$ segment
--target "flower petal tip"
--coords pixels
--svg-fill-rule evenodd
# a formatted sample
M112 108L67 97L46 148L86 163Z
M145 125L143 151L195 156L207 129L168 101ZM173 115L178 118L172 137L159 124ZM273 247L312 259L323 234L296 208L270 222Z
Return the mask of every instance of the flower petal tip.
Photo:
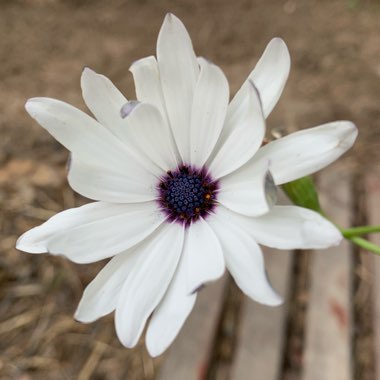
M83 88L83 81L90 80L98 75L94 70L87 66L84 66L83 71L82 69L81 80L81 84Z
M267 294L267 297L263 300L260 302L268 306L274 307L282 305L284 302L284 298L280 295L271 287L271 291ZM268 285L269 283L268 275L266 272L266 276L268 280Z
M325 249L330 247L337 246L341 243L343 237L341 233L338 228L326 219L321 217L314 220L309 220L304 223L303 227L303 231L305 235L310 239L311 235L315 238L311 240L310 248L319 249Z
M165 30L167 30L171 32L173 32L176 30L186 30L186 29L182 21L176 16L172 13L168 12L166 15L161 28L160 34Z
M168 347L162 347L159 345L155 344L151 344L151 343L148 339L146 342L146 347L149 354L152 358L154 358L158 357L164 353L167 348Z
M285 59L286 56L286 58L288 69L290 69L290 65L291 59L289 50L287 45L284 40L280 37L276 37L272 39L271 40L269 43L271 46L275 47L278 52L278 54L282 55Z
M116 308L114 317L116 334L121 344L125 347L130 349L136 346L138 342L140 335L141 334L136 334L128 329L128 326L125 326L125 321L121 314L120 316L120 311Z
M156 60L155 56L151 55L151 56L146 57L133 61L129 68L129 70L132 74L135 70L135 69L139 67L140 66L149 66L149 63L153 63L156 64Z
M28 236L30 231L33 231L33 229L29 231L20 236L16 242L16 249L27 253L36 254L46 253L48 251L46 247L41 245L35 244L32 239L29 239Z
M165 28L170 28L175 21L176 17L172 13L168 12L165 16L163 23L161 27L161 31L162 30Z
M29 98L25 104L25 108L28 113L30 114L33 118L36 113L37 109L40 107L41 103L41 98L36 97L34 98Z
M85 313L79 308L79 305L76 311L75 310L74 316L73 316L76 321L85 324L87 324L95 322L97 318L90 318L86 317Z
M152 332L151 326L149 326L146 333L145 342L146 348L150 356L153 358L159 357L161 355L167 350L172 342L170 338L168 341L167 336L165 339L161 339L156 335Z
M275 44L276 44L281 47L286 49L287 50L288 50L287 45L284 40L280 37L275 37L271 39L270 43Z
M122 336L121 333L118 333L118 329L116 327L116 334L121 344L125 347L131 349L133 348L137 345L138 341L139 340L134 341L130 340L130 336L129 338L125 337Z
M332 241L331 246L339 246L343 240L343 236L339 230L337 228L334 235L332 235Z
M86 73L95 73L95 71L89 67L88 66L84 66L82 71L82 75Z
M269 306L275 307L280 306L284 304L284 300L280 295L276 294L276 297L272 298L274 299L270 301L266 304Z
M179 20L172 12L168 12L168 14L167 12L164 19L164 23L167 22L173 22L175 20Z
M133 111L140 103L139 101L135 100L127 102L125 105L123 105L120 111L120 115L123 119L129 116Z
M358 135L358 129L355 124L349 121L342 121L341 127L342 133L338 146L343 150L345 151L349 149L354 143Z
M260 299L256 298L251 298L255 301L267 306L274 307L281 306L284 302L284 300L282 296L281 296L273 290L272 289L272 294L266 296L264 300L264 298Z

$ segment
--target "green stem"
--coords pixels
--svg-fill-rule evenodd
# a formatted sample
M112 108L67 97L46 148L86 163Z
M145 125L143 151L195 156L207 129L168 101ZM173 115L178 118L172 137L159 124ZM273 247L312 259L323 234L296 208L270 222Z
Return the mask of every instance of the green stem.
M380 246L376 245L377 244L372 243L367 240L357 236L347 237L348 241L349 240L360 247L365 249L378 255L380 255Z
M346 238L350 238L350 237L363 235L376 232L380 232L380 225L373 225L371 226L362 226L346 228L346 229L341 228L342 235Z
M335 223L321 210L320 213L321 215L332 222L340 231L345 239L349 240L352 243L364 249L377 255L380 255L380 246L373 243L357 235L362 235L373 232L380 232L380 225L366 226L353 227L347 228L343 228Z

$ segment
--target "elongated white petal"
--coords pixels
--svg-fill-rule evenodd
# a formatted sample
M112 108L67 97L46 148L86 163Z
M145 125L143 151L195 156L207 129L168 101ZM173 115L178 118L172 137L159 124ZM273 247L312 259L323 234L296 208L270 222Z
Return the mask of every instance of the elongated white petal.
M101 202L95 202L76 208L68 209L57 214L52 217L46 222L41 225L34 228L23 234L17 241L16 248L26 252L37 254L48 252L48 240L57 233L61 231L73 228L93 221L101 217L113 215L115 211L112 207L108 208L108 204Z
M190 157L189 139L189 132L191 112L194 90L199 72L199 68L190 38L184 26L180 20L172 14L168 14L165 18L158 37L157 46L157 58L161 82L162 87L169 119L179 151L183 160L188 163Z
M17 243L17 249L32 253L40 253L47 252L58 255L62 254L69 259L77 263L89 263L113 256L131 247L145 239L164 221L164 217L157 209L155 202L128 204L112 204L101 202L96 202L77 208L66 210L54 216L40 226L33 228L20 237Z
M258 243L274 248L285 249L321 249L340 244L342 236L339 230L330 222L314 211L296 206L274 206L269 213L257 218L246 218L247 227Z
M260 244L279 249L321 249L340 244L342 236L339 230L330 222L314 211L296 206L274 206L269 213L259 217L247 217L229 211L228 217L232 223L238 225L248 233ZM220 207L220 212L224 212L224 208Z
M227 80L221 70L216 66L201 58L199 60L201 69L195 89L191 115L190 138L190 149L191 163L197 167L202 167L211 153L220 135L223 125L226 113L229 97L229 89Z
M275 38L270 41L256 66L231 102L227 113L226 128L228 129L239 119L239 115L248 97L249 81L253 82L259 91L261 98L264 116L267 118L279 99L284 88L290 71L290 57L289 52L285 43L281 38Z
M187 293L190 294L195 291L204 284L210 281L216 280L222 276L225 269L222 249L218 240L213 231L205 220L201 218L201 219L191 225L186 234L184 249L184 259L186 263Z
M182 249L184 237L184 231L183 227L177 224L165 224L148 243L140 245L139 250L139 257L136 267L128 277L123 286L116 309L115 317L116 331L119 338L123 345L127 347L132 347L136 345L141 334L147 319L159 303L164 295L172 279L179 260Z
M32 98L26 104L26 109L33 118L64 146L72 152L79 160L101 168L106 168L114 172L127 176L141 185L141 191L144 192L146 188L156 182L156 178L153 173L143 168L122 142L108 130L102 126L96 121L83 112L63 102L54 99L44 98Z
M271 170L275 183L279 185L302 177L313 173L323 168L333 162L349 149L353 144L357 136L357 129L355 125L348 121L336 121L312 128L296 132L272 142L261 148L254 159L257 162L261 160L270 160L271 164Z
M129 275L134 268L138 255L136 251L132 249L124 253L119 254L111 259L86 288L75 313L75 319L84 323L91 323L99 318L108 314L115 310L120 293L123 285Z
M215 232L222 246L227 267L234 279L236 283L244 293L254 300L267 305L275 306L282 303L282 299L272 288L268 280L265 270L263 256L260 248L250 234L238 224L235 224L230 217L231 212L222 207L218 207L216 214L210 215L209 222Z
M73 190L90 199L100 201L118 203L134 203L155 200L158 196L155 182L148 186L140 183L139 176L135 179L113 171L110 169L93 165L90 163L82 162L73 155L70 160L68 176L68 181Z
M111 130L117 125L121 124L120 110L123 105L128 101L123 95L113 84L108 78L103 75L98 74L94 71L88 68L85 68L82 73L81 82L82 91L84 100L87 106L99 122Z
M195 292L191 294L188 293L187 270L187 261L192 258L186 256L193 253L186 250L182 255L173 279L168 289L161 302L154 312L149 324L146 335L146 342L147 348L151 356L155 357L161 354L166 350L176 337L191 311L196 301L197 293Z
M220 178L238 169L253 157L262 143L265 132L265 120L262 111L259 95L255 88L252 84L249 88L249 100L245 104L241 111L241 116L239 124L234 125L233 129L221 146L218 145L215 157L211 159L209 167L210 172L214 178Z
M162 91L159 71L157 61L154 56L149 56L136 61L132 64L129 70L133 75L137 99L142 102L148 103L153 105L158 108L166 121L166 113L165 104Z
M277 190L269 170L269 162L261 161L255 165L251 161L236 171L224 177L220 181L220 189L218 193L218 202L231 210L244 215L251 216L258 216L267 213L277 200Z
M155 106L145 103L138 103L129 113L124 119L124 123L120 127L116 127L116 132L120 139L125 143L129 150L135 152L137 157L144 161L143 165L149 167L156 166L156 176L162 175L162 173L177 167L178 163L175 153L175 144L172 137L170 128L163 118L160 112Z

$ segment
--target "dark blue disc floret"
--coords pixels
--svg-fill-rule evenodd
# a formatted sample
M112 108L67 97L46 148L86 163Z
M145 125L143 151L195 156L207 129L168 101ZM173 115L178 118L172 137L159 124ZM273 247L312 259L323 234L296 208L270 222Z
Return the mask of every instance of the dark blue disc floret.
M209 176L205 174L204 170L198 170L182 164L177 170L168 172L161 180L159 187L160 196L159 199L161 209L167 214L170 220L177 220L186 224L196 220L201 216L204 217L211 212L216 203L216 195L218 186L217 182L212 180Z

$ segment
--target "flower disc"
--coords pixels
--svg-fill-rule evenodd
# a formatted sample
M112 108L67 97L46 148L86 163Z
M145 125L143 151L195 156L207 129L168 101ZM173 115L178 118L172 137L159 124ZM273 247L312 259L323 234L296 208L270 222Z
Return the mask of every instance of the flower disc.
M212 211L216 203L216 194L218 186L217 182L212 180L209 176L205 174L204 170L198 170L185 165L174 171L169 171L162 179L159 185L159 190L160 194L159 199L161 209L167 214L170 220L177 220L189 225L191 221L197 220L200 216L204 217Z

